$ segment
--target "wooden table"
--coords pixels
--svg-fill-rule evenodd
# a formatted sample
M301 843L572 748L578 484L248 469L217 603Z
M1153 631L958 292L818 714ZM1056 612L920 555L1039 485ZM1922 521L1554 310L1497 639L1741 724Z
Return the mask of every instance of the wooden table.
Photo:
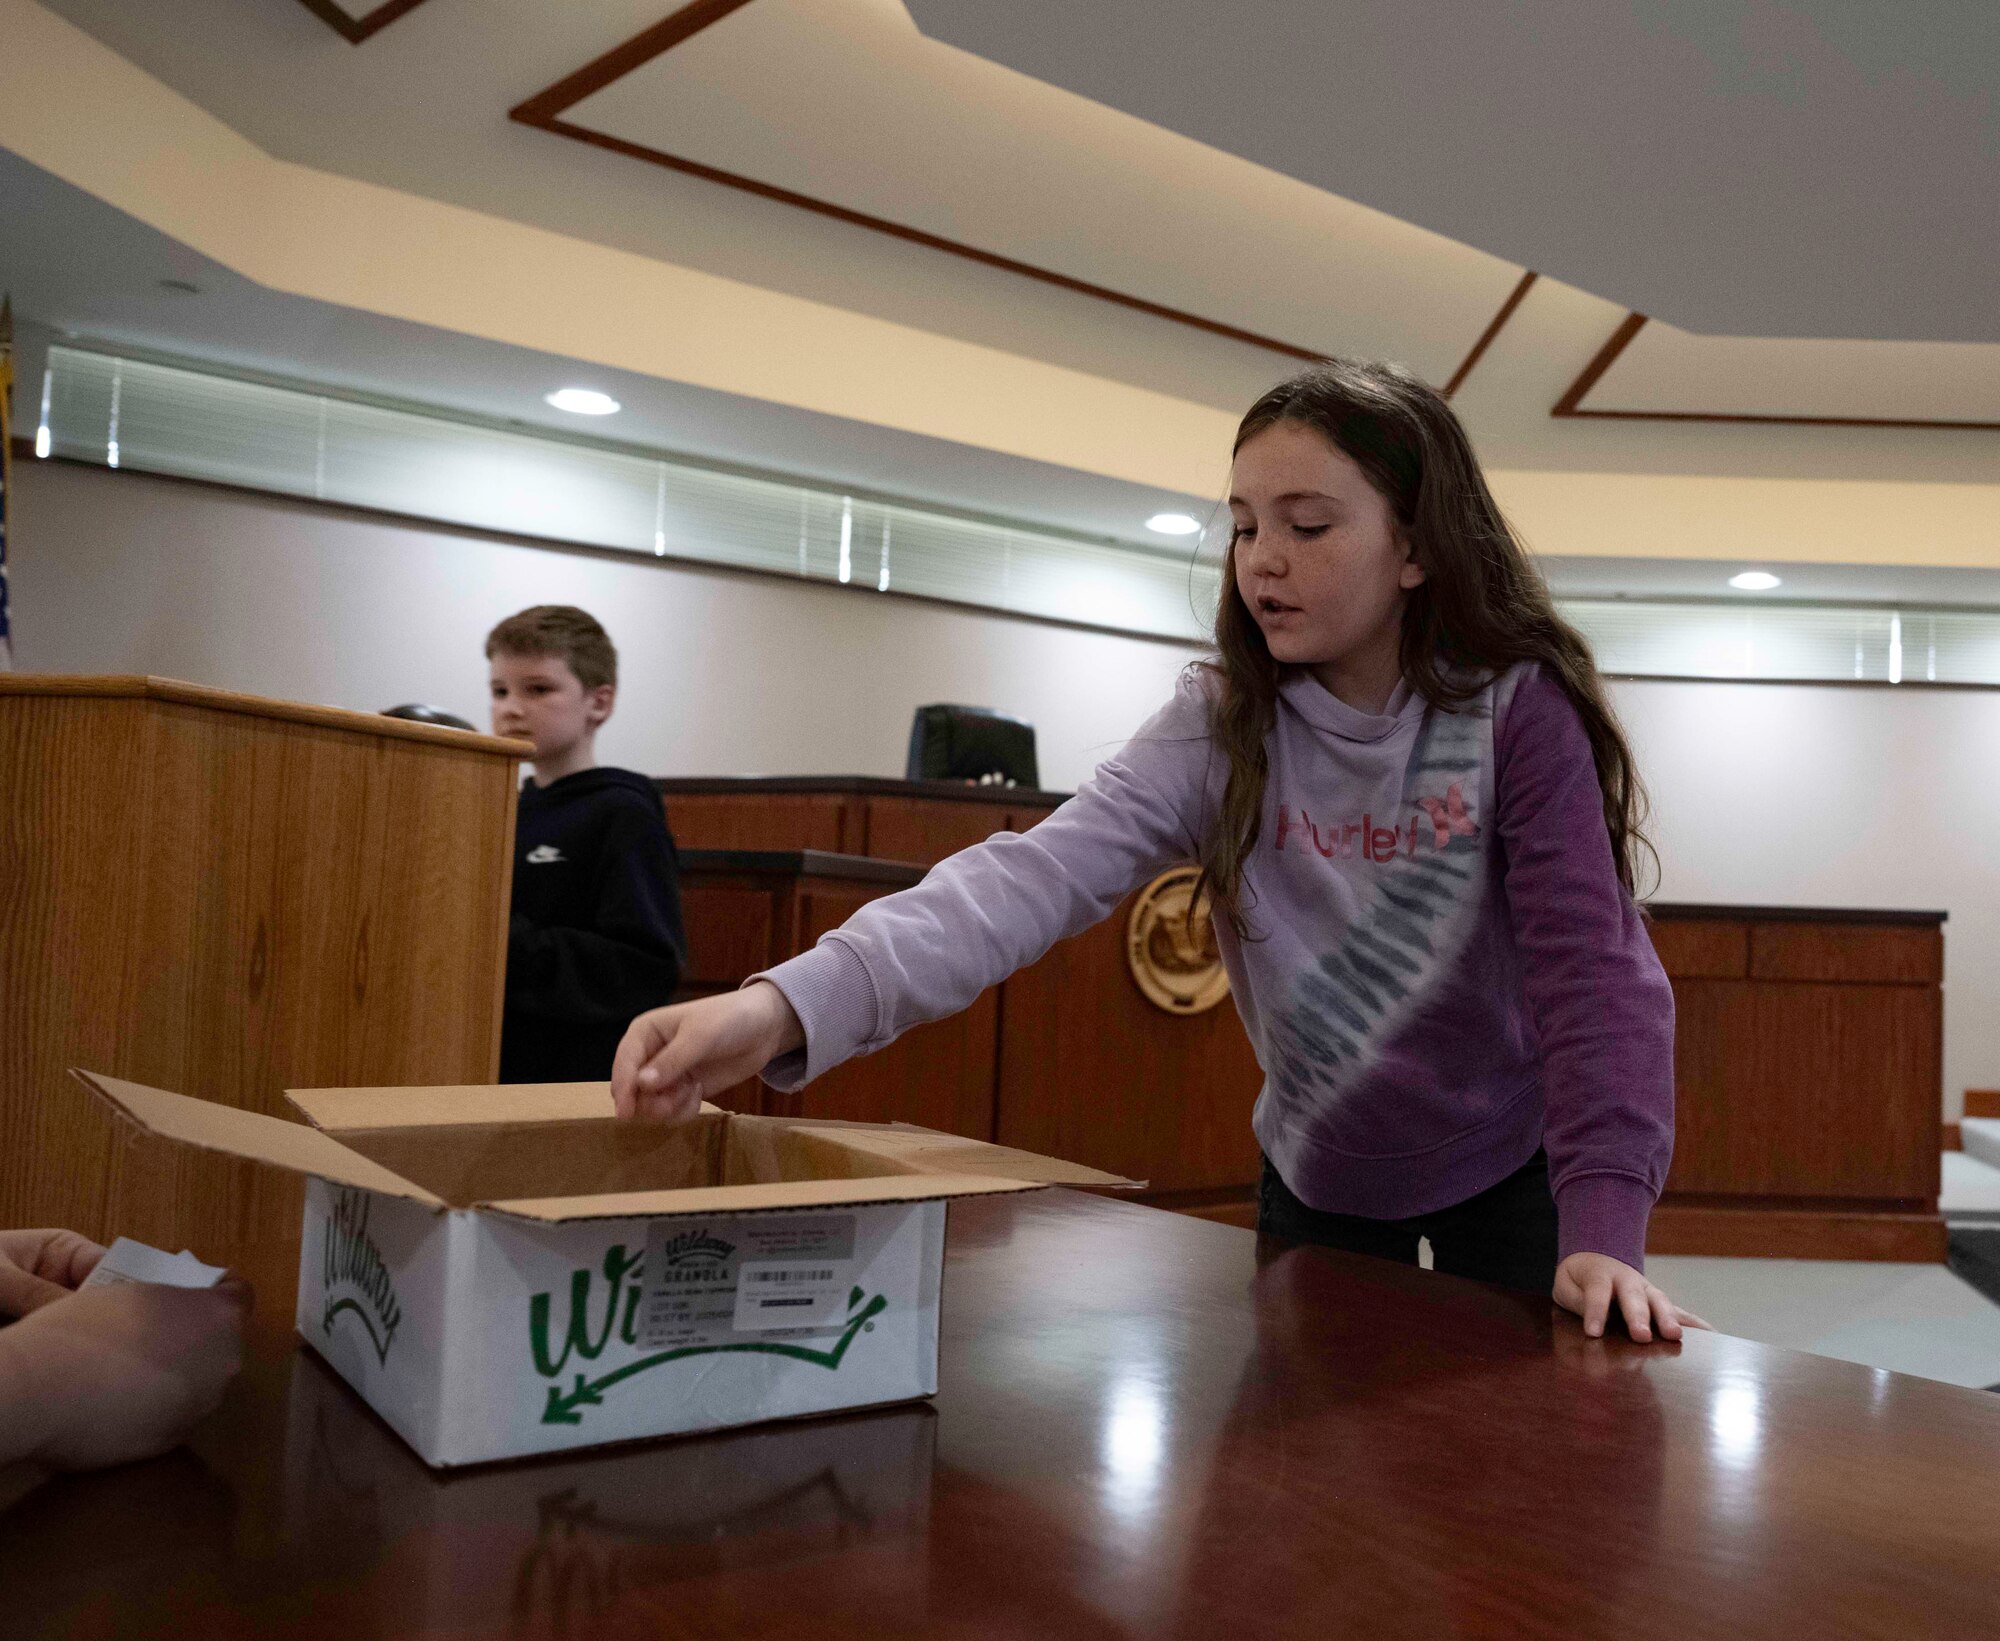
M932 1403L437 1477L305 1351L268 1352L187 1451L113 1473L64 1479L27 1498L0 1525L0 1628L10 1637L592 1637L1193 1636L1652 1638L1984 1637L2000 1634L2000 1398L1730 1339L1696 1335L1681 1349L1587 1340L1543 1300L1318 1249L1266 1249L1247 1232L1106 1199L1049 1193L953 1206L939 1396Z

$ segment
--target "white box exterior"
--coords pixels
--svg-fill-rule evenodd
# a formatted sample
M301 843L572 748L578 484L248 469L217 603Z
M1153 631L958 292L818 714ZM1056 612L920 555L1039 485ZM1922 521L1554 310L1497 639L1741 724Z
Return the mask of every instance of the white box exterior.
M754 1212L545 1223L477 1210L432 1211L419 1203L315 1179L308 1181L297 1318L299 1334L429 1463L457 1465L918 1398L934 1393L946 1203L940 1200ZM801 1224L850 1219L852 1254L803 1273L815 1277L837 1270L839 1293L787 1299L820 1319L810 1330L723 1321L647 1343L656 1312L646 1269L650 1237L688 1267L706 1266L703 1290L714 1296L735 1285L744 1259Z

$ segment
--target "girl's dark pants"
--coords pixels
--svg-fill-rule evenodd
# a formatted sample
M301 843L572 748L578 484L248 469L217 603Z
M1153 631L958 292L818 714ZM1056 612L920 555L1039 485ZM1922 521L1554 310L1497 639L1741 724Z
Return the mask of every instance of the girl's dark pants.
M1318 1210L1303 1203L1288 1188L1268 1159L1264 1159L1258 1206L1258 1233L1416 1265L1419 1237L1431 1242L1434 1270L1545 1295L1552 1290L1557 1261L1557 1218L1548 1178L1546 1155L1540 1151L1522 1168L1490 1188L1459 1204L1404 1219L1382 1220Z

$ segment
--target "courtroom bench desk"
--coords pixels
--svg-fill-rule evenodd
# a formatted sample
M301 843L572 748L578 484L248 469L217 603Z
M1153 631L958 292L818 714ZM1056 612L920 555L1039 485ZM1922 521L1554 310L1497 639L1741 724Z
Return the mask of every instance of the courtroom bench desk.
M1661 1253L1942 1261L1946 1235L1937 1208L1942 1140L1943 912L1654 905L1651 933L1676 998L1676 1151L1648 1246Z
M1694 1334L1682 1348L1589 1339L1545 1300L1317 1248L1263 1247L1249 1232L1057 1191L951 1207L938 1393L933 1402L438 1476L308 1353L265 1354L185 1452L111 1472L61 1479L16 1507L0 1531L0 1608L9 1638L56 1636L637 1638L664 1635L863 1637L1529 1637L1671 1641L1826 1636L1968 1641L1997 1633L2000 1559L2000 1398L1729 1338Z

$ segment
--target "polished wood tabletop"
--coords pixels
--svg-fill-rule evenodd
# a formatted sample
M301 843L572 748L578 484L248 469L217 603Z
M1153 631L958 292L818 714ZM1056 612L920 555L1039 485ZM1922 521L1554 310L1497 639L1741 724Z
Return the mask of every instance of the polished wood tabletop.
M445 1475L430 1472L307 1351L270 1341L222 1410L177 1454L119 1471L60 1479L0 1516L0 1635L343 1637L1232 1637L1987 1637L2000 1636L2000 1398L1728 1338L1694 1335L1680 1348L1590 1339L1542 1300L1352 1256L1260 1242L1250 1233L1103 1198L1057 1192L953 1205L939 1392L934 1402Z

